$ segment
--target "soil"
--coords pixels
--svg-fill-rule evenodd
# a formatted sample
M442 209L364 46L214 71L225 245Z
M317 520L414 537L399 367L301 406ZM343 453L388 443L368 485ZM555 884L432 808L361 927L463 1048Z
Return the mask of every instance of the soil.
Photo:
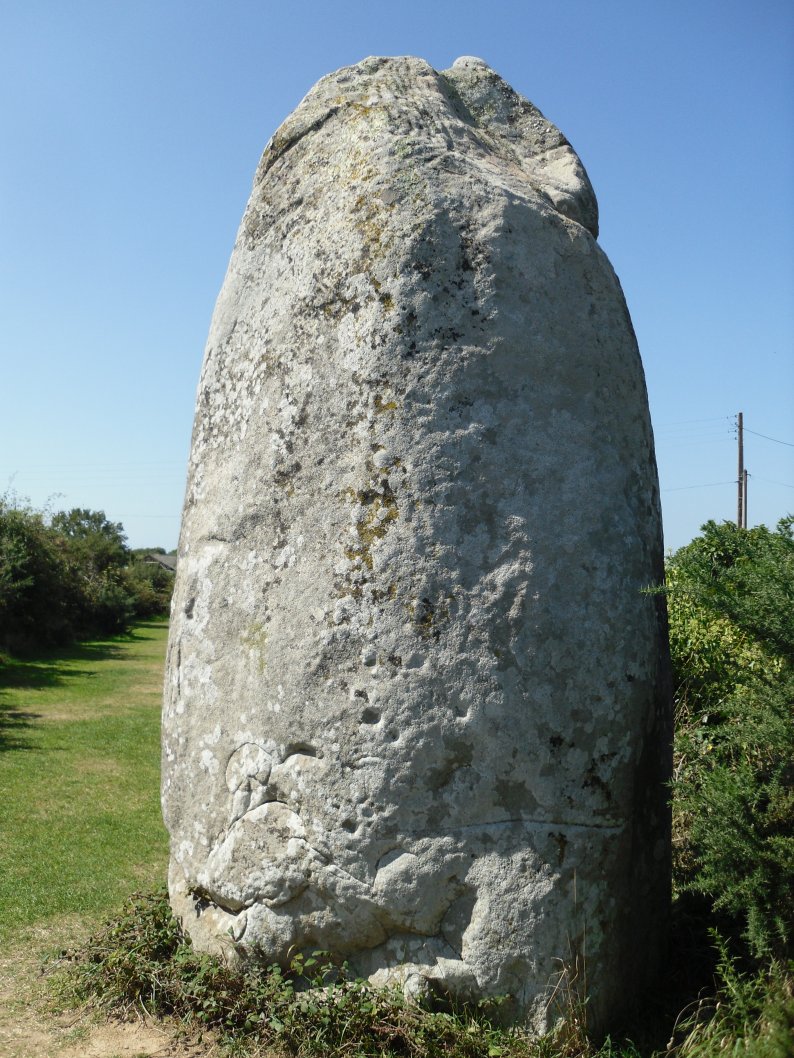
M78 919L56 921L28 932L0 954L0 1058L220 1058L221 1050L210 1038L185 1038L175 1023L143 1018L128 1022L102 1020L89 1011L59 1010L53 998L45 961L61 948L75 944L85 932L85 927Z

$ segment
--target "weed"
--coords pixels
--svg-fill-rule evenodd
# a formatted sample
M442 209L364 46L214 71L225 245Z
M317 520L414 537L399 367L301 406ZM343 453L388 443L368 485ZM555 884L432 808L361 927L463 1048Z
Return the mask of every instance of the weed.
M196 952L174 918L165 891L131 898L120 913L81 948L62 953L55 979L60 1001L91 1005L109 1015L127 1019L143 1014L176 1018L188 1029L211 1029L230 1053L243 1056L283 1054L295 1058L506 1058L764 1058L791 1058L794 1023L792 980L779 964L752 977L742 974L717 933L719 987L716 994L692 1004L677 1019L665 1050L608 1037L597 1047L588 1039L584 1003L578 993L579 964L563 969L554 1003L566 1012L553 1031L538 1039L498 1025L498 1001L468 1008L427 1009L408 1000L399 989L378 989L350 975L348 966L325 952L294 956L288 969L253 962L234 967L213 956ZM639 1013L638 1025L649 1012Z
M740 1058L791 1058L794 1053L794 979L779 962L772 962L766 969L750 974L742 973L725 940L715 931L711 931L719 956L717 969L720 985L715 994L700 998L680 1015L668 1045L668 1053L676 1058Z

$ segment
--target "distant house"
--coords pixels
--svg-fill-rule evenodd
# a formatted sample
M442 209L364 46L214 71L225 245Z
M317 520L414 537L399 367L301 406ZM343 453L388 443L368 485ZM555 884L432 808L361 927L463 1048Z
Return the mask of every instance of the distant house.
M143 561L147 563L153 563L158 565L172 573L175 573L177 564L177 554L170 554L150 553L143 556Z

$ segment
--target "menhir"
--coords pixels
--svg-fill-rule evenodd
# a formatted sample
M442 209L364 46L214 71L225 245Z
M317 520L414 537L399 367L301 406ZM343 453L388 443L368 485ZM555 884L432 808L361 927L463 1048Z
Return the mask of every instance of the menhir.
M421 994L431 988L464 998L509 994L512 1013L542 1031L554 1017L566 971L588 981L590 1020L603 1025L656 971L668 922L669 840L665 788L670 766L670 709L663 614L644 588L662 580L662 552L657 479L642 366L619 283L597 243L597 203L582 164L560 132L479 59L464 58L442 73L415 58L373 58L323 78L276 133L263 154L211 326L198 394L170 640L163 731L163 805L171 836L171 901L197 947L287 961L296 950L326 949L346 957L356 973Z

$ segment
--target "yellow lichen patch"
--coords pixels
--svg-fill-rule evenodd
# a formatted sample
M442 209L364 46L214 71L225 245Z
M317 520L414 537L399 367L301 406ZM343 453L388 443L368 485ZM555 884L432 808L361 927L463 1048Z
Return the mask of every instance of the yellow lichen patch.
M371 105L364 104L357 102L351 102L349 105L351 110L356 114L362 117L369 119L373 113L374 107Z
M399 511L395 496L390 486L386 482L380 491L369 489L357 492L346 490L348 495L352 494L364 510L363 516L356 522L357 544L346 549L346 556L352 561L358 560L371 571L373 567L371 548L375 540L383 538L388 531L390 524L397 519Z
M378 299L384 308L384 310L388 312L392 310L394 306L394 299L390 293L382 290L382 283L375 277L370 275L369 280L377 295Z
M384 236L384 224L373 209L368 209L364 215L357 217L356 226L363 238L370 254L377 252L381 247Z
M397 402L394 400L385 400L380 394L376 394L374 398L374 403L375 411L379 413L396 410L398 406Z
M264 672L267 664L266 659L266 651L268 636L265 625L260 622L254 622L241 634L241 642L244 647L249 650L256 660L257 666L260 672Z
M373 257L382 257L388 249L393 239L387 232L389 217L394 205L385 203L379 196L361 191L353 201L353 222L362 239L361 258L362 270L366 270ZM378 174L374 171L366 170L354 166L349 170L351 180L362 178L362 173L366 172L367 180Z
M378 174L378 169L373 163L371 155L357 147L353 147L344 161L343 170L340 174L340 180L345 181L349 184L374 179ZM357 209L361 207L357 203Z

